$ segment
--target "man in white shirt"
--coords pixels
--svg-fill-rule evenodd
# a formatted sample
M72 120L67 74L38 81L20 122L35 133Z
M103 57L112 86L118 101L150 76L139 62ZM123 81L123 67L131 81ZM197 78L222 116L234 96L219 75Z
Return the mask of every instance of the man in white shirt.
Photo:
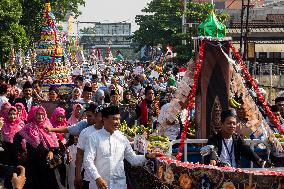
M84 107L86 107L91 103L93 103L92 98L92 87L85 86L83 90L82 99L77 102L83 104Z
M33 89L32 84L28 81L26 81L23 86L23 96L24 97L15 99L14 103L12 104L21 103L25 106L27 112L29 112L31 108L34 104L33 103L33 99L32 95L33 93Z
M102 110L102 115L104 128L90 135L88 139L86 147L85 146L84 163L85 170L90 176L91 182L95 181L96 185L91 189L127 189L126 178L124 170L124 164L123 160L126 159L130 164L135 165L140 165L147 160L144 155L136 155L126 137L118 130L120 119L119 108L116 106L110 106ZM156 154L147 154L147 158L152 158L156 156Z
M3 103L10 101L9 100L6 96L7 94L7 85L5 84L0 84L0 109L2 107Z
M85 169L84 166L83 164L82 166L83 161L84 153L87 140L91 134L103 128L102 121L101 109L100 107L96 107L96 109L89 110L92 111L95 115L95 124L86 128L80 132L78 143L77 146L76 163L75 161L76 167L75 181L74 183L76 187L77 188L81 188L83 185L83 189L93 188L93 184L96 182L90 183L90 177L86 171L84 174L84 179L82 179L81 172L82 168Z

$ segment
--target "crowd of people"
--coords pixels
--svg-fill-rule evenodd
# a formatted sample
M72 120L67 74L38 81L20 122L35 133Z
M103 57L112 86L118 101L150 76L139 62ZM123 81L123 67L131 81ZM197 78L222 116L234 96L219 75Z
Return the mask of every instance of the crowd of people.
M127 138L117 131L120 120L125 120L130 127L138 123L150 127L159 115L160 107L168 101L176 88L176 76L169 70L164 74L160 74L158 78L149 78L146 72L134 74L135 67L127 67L128 75L124 74L126 69L122 69L118 71L113 71L113 67L109 66L97 74L93 74L90 78L83 75L73 76L74 87L71 88L70 93L64 94L56 87L50 86L47 91L43 91L42 81L34 79L32 68L28 73L25 69L14 74L12 70L2 72L0 79L0 98L2 134L2 145L4 152L2 160L4 164L13 166L24 165L26 179L25 188L70 188L118 188L126 188L126 182L123 165L124 158L134 165L139 165L154 154L142 155L136 155L133 151ZM11 179L8 175L5 181L5 188L13 188ZM94 168L91 159L97 159L98 163ZM59 106L67 103L71 108L67 109ZM54 104L53 109L45 104ZM93 135L102 138L98 141ZM109 137L109 143L103 141ZM84 176L80 175L84 169ZM95 153L96 149L101 152ZM97 132L97 135L91 134Z
M24 188L33 189L48 189L75 188L79 189L114 188L118 189L126 188L126 180L124 170L124 158L133 165L140 165L148 159L160 154L135 155L128 139L118 129L120 122L125 120L129 127L139 124L156 129L159 124L159 115L164 113L179 84L180 77L177 67L164 67L164 72L155 77L151 76L154 69L151 65L146 66L121 64L115 64L106 67L87 77L83 75L72 76L74 85L69 93L64 94L56 87L50 86L47 91L43 91L41 80L34 80L33 69L25 69L17 72L12 70L2 72L0 76L0 112L2 129L2 146L4 150L3 163L8 165L15 166L21 165L25 167L26 182ZM214 144L218 149L218 154L224 162L236 167L241 155L247 156L260 166L264 163L251 149L247 148L243 140L235 135L237 127L237 119L241 115L242 107L235 114L232 110L222 113L222 128L220 133L208 141L208 144ZM284 98L280 97L275 100L275 105L270 108L283 125L284 107ZM186 116L178 115L176 123L168 123L180 125L168 136L173 140L178 138ZM5 180L5 188L13 188L14 184L9 176ZM216 166L217 157L213 155L208 162ZM270 122L270 127L277 133L277 128ZM67 104L72 108L67 109L62 106ZM46 104L55 104L55 106L46 106ZM13 175L15 181L18 175Z

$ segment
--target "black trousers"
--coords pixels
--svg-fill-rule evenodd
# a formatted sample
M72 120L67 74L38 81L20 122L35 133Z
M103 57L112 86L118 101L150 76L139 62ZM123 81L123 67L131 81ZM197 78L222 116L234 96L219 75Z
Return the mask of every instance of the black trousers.
M83 189L89 189L89 183L91 182L83 180Z

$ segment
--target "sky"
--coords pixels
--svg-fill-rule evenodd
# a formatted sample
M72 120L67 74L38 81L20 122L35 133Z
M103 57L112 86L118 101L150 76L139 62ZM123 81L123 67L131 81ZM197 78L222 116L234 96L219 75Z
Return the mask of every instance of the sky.
M138 27L135 23L135 17L137 14L141 14L141 10L152 0L85 0L86 4L85 7L81 7L80 10L82 11L82 15L79 16L77 20L79 21L83 21L106 22L120 22L124 21L129 22L131 23L132 31L133 32L138 29Z

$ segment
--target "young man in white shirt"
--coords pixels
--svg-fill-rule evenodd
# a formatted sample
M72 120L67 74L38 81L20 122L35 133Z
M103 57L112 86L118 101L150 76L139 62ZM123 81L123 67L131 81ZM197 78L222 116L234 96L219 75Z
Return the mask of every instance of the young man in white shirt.
M101 129L102 129L103 126L102 123L101 107L96 107L96 109L92 109L95 115L95 124L91 126L86 128L80 133L78 142L77 146L76 163L75 161L76 168L75 179L74 183L77 189L78 188L82 188L83 186L83 189L93 188L93 184L95 184L95 182L90 183L90 177L86 171L84 174L84 178L83 180L81 173L83 167L84 170L83 160L85 148L87 140L91 134Z
M147 160L144 155L136 155L131 146L128 140L118 129L120 123L120 119L119 108L116 106L110 106L102 110L102 117L104 128L90 135L88 139L87 144L85 148L84 161L85 171L89 174L91 178L91 182L95 181L96 185L91 189L127 189L126 178L124 170L124 159L126 159L130 164L135 165L140 165ZM154 158L158 154L147 154L146 156L149 158Z

